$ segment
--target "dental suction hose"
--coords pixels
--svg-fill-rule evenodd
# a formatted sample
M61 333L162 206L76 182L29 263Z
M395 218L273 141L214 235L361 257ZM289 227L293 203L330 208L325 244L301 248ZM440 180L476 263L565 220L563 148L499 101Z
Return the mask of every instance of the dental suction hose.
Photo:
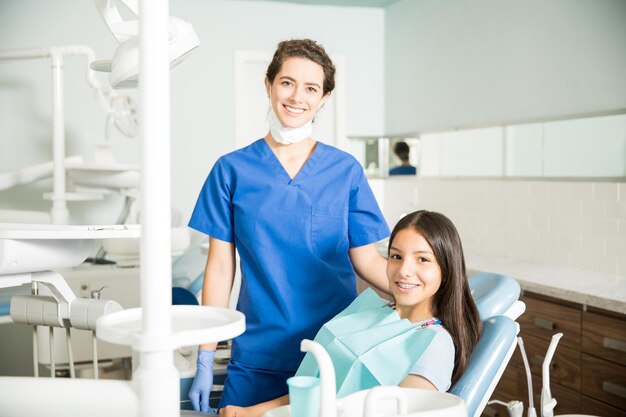
M517 341L523 361L526 375L527 379L528 395L528 406L527 417L537 417L536 411L534 407L532 378L529 363L524 346L522 337L517 337Z
M336 384L334 367L331 358L325 349L318 343L312 340L304 339L301 343L301 351L312 353L317 362L320 372L320 396L321 400L320 407L320 416L327 417L337 417L336 398Z
M542 367L542 380L541 403L541 413L542 417L553 417L554 414L553 410L557 403L556 399L552 397L550 389L550 383L549 368L557 346L560 339L563 335L563 333L558 333L553 336L544 360Z

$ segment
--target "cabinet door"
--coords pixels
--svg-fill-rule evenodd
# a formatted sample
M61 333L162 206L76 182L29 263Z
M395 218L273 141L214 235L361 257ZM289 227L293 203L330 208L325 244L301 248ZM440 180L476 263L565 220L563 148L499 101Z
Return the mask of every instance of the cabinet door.
M615 362L622 365L626 365L626 320L622 320L607 316L589 312L584 312L583 317L582 350L595 356Z
M531 335L546 340L550 340L555 333L562 332L564 336L559 343L559 347L564 346L580 350L581 330L581 310L528 296L525 296L521 298L526 304L526 312L519 317L518 321L520 324L520 331L522 335Z
M626 417L626 411L617 409L617 408L608 405L601 402L585 396L582 396L581 401L581 412L586 415L604 417Z
M600 359L585 353L582 353L582 374L583 378L582 391L583 394L619 408L626 411L626 367L615 364L611 362Z

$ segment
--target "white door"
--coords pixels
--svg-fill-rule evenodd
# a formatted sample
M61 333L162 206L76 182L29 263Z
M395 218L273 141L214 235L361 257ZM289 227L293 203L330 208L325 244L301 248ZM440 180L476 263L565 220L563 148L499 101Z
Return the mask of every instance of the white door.
M266 119L269 108L269 100L266 93L264 83L265 73L272 57L272 53L243 51L235 51L235 58L235 150L243 147L264 136L268 130ZM334 57L334 61L337 69L336 86L330 98L319 112L314 121L313 138L325 143L345 150L344 118L342 94L340 78L341 59Z

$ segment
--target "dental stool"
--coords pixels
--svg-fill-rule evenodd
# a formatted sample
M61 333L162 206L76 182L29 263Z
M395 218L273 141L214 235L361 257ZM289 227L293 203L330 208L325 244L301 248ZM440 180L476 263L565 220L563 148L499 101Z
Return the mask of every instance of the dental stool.
M519 326L514 320L522 314L525 309L524 303L518 300L521 291L518 283L511 277L494 273L483 272L468 278L470 288L479 312L483 325L483 331L478 344L470 357L468 367L463 375L452 387L449 392L458 396L464 400L467 407L469 417L476 417L480 416L502 375L516 347Z

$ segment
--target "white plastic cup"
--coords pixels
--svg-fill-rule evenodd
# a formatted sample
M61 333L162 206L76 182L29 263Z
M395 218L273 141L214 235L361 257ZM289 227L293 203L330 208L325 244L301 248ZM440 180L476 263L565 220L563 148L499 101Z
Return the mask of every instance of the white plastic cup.
M289 389L289 395L291 414L292 417L319 417L320 403L320 383L319 378L307 376L296 376L288 379L287 382Z

